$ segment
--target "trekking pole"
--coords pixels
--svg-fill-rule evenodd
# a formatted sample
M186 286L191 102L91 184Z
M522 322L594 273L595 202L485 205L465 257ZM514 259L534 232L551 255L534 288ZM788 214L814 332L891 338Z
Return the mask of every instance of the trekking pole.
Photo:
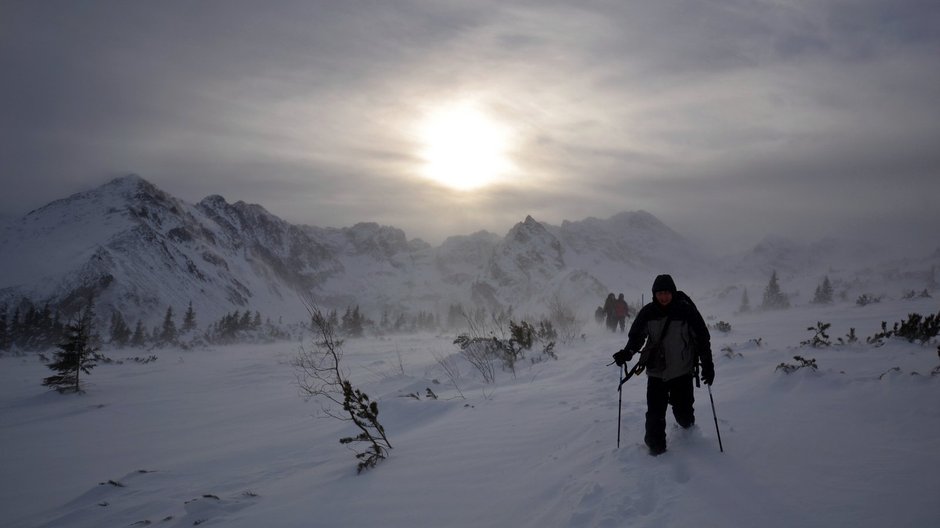
M723 454L723 447L720 435L720 429L719 431L717 416L715 410L715 406L711 390L710 385L707 384L710 399L711 403L711 407L713 412L713 416L715 424L717 436L718 438L720 450Z
M621 379L618 388L619 397L618 400L618 426L617 443L617 447L619 450L621 439L621 423L622 401L622 389L623 379ZM618 369L618 376L620 376L620 369ZM624 365L624 369L626 368Z
M625 382L635 375L643 372L646 365L639 361L632 369L628 369L626 362L623 366L623 376L619 379L618 390L619 394L618 403L618 426L617 447L620 448L621 428L622 398L622 387Z

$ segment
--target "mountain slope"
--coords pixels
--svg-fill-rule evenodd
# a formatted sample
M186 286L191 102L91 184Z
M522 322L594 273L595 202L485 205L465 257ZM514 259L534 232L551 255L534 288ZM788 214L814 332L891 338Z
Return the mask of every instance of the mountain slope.
M339 229L292 225L256 204L229 202L217 194L190 205L133 174L49 204L0 227L0 307L11 313L26 304L47 305L66 319L94 294L99 318L105 320L117 310L130 322L141 320L149 327L160 322L167 307L179 314L192 302L202 328L229 312L250 310L290 322L306 320L305 301L340 311L357 304L370 319L420 311L443 315L455 303L495 311L511 307L524 314L541 315L551 303L563 302L588 315L609 292L624 293L634 305L648 299L652 278L659 273L673 273L679 286L700 299L712 297L727 304L737 303L746 287L755 305L772 269L779 271L782 287L798 304L807 302L816 284L827 274L844 300L865 293L901 294L876 291L887 278L902 278L910 289L936 288L936 268L940 263L940 251L926 258L899 260L871 249L871 245L825 240L806 245L771 235L748 253L716 261L647 211L623 212L605 219L589 218L553 226L528 216L502 236L486 232L450 237L437 247L407 236L402 230L369 222ZM879 257L888 264L872 265Z
M134 174L52 203L8 224L0 236L0 306L15 307L25 302L51 305L67 317L94 294L101 319L118 310L128 319L157 323L168 305L178 314L191 302L204 325L233 310L249 310L300 321L306 317L301 298L335 310L359 304L367 314L424 310L442 314L451 304L464 303L496 310L512 306L538 311L558 295L577 305L593 305L607 290L648 281L650 273L681 269L683 262L701 259L690 244L647 212L623 213L605 220L591 219L551 227L528 216L503 237L485 232L448 238L439 248L409 238L399 229L367 222L341 229L291 225L256 204L230 203L217 194L192 205L174 197Z

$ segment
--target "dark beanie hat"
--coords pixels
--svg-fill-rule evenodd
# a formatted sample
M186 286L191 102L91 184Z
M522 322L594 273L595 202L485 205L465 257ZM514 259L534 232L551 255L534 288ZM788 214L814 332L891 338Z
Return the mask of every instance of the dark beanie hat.
M677 290L675 283L671 276L667 274L663 274L657 276L653 283L652 290L653 294L662 291L668 291L675 294Z

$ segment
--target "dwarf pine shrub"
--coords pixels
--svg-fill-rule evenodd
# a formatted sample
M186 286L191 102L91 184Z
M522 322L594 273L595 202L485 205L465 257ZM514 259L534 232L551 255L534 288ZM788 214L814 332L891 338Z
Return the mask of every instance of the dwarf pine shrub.
M859 306L865 306L871 304L878 303L882 300L882 296L876 296L865 293L861 295L857 298L856 303Z
M881 327L882 331L866 339L869 344L883 344L884 340L895 336L903 338L910 342L919 341L922 343L926 343L940 334L940 311L936 314L932 314L925 317L920 314L914 313L909 314L907 321L896 322L890 330L887 327L887 322L882 321Z
M806 359L801 356L794 356L794 359L800 364L790 364L782 362L777 366L775 370L783 370L787 375L802 368L809 368L815 371L818 369L815 358Z
M391 446L383 426L378 421L379 405L360 390L352 386L341 367L342 351L342 340L336 338L336 328L317 308L310 308L314 330L318 334L312 350L302 349L293 363L297 376L298 384L304 396L321 400L325 414L339 420L352 422L359 431L358 435L340 438L340 444L359 442L367 444L366 450L355 453L358 460L357 472L374 467L381 460L386 458Z
M855 328L850 328L849 332L844 338L840 337L837 339L840 345L844 345L857 343L859 340L856 334Z
M541 347L539 355L531 358L533 364L546 358L557 359L554 350L556 333L551 322L546 320L541 321L537 329L531 324L524 320L517 323L509 319L509 338L486 337L465 333L458 335L454 342L461 351L461 355L482 374L485 382L492 383L495 379L493 361L500 362L505 370L509 370L515 376L517 362L525 358L526 351L531 350L538 343Z
M343 380L342 384L343 400L343 410L350 416L352 421L360 430L359 435L341 438L339 443L346 444L361 442L367 444L366 450L356 453L356 458L360 460L357 469L358 474L366 469L373 468L381 460L386 458L388 449L391 449L384 428L379 422L377 416L379 412L377 403L369 399L368 395L353 387L348 380Z
M815 333L811 339L801 342L801 346L811 346L815 348L821 348L831 346L831 342L827 330L831 327L831 323L816 322L818 324L814 327L808 327L807 330Z

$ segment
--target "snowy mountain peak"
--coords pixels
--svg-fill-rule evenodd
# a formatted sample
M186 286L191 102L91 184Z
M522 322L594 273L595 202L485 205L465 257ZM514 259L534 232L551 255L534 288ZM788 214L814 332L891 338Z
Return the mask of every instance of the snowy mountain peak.
M180 314L191 301L205 323L237 309L259 311L268 316L302 317L305 312L299 299L312 296L325 308L343 309L357 304L371 317L389 311L441 310L457 302L491 308L542 306L555 295L593 304L607 292L646 292L655 274L672 272L686 289L690 283L723 281L725 285L766 279L765 270L780 268L781 277L830 265L841 255L850 260L867 251L846 242L830 240L808 245L769 236L747 254L720 264L705 257L699 249L647 211L622 212L605 219L591 217L554 226L527 215L501 236L485 231L447 238L438 248L406 237L403 230L369 221L338 229L292 225L258 205L241 201L230 203L220 195L210 195L194 205L175 198L139 176L129 174L96 188L49 204L9 223L0 234L0 307L48 303L65 316L93 291L101 318L120 310L128 320L142 319L148 325L156 323L169 305ZM917 262L913 277L918 280L934 263Z
M511 228L507 235L507 239L519 243L527 243L533 239L542 238L546 238L546 235L552 239L555 239L548 232L544 225L535 220L531 215L527 215L524 221L517 224Z
M379 255L386 257L390 257L397 253L409 251L410 247L404 231L395 227L383 226L373 222L358 223L351 227L343 229L353 246L359 253Z
M529 215L524 220L511 228L504 240L494 251L494 257L489 266L489 275L502 287L523 284L527 286L521 295L531 295L533 282L546 281L565 268L563 244L543 225Z

